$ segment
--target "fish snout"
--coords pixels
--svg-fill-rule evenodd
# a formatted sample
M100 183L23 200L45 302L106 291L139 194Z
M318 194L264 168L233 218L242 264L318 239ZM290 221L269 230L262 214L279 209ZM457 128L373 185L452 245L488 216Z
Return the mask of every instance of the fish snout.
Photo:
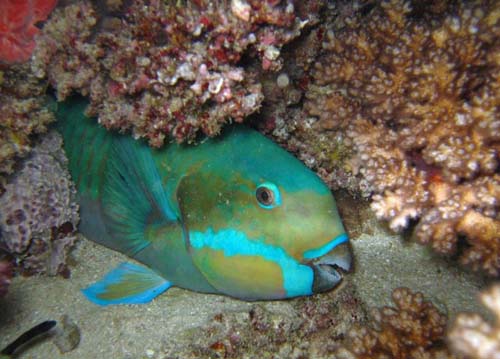
M312 289L313 293L321 293L333 289L341 283L344 273L350 272L352 268L352 252L348 242L345 242L338 245L326 254L312 261L310 265L314 272L313 287Z

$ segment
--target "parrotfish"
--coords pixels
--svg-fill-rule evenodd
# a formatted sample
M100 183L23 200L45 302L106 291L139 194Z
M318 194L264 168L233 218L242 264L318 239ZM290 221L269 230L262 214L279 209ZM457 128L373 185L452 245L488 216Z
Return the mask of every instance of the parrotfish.
M146 303L173 285L198 292L222 294L245 300L270 300L310 295L337 287L351 267L351 252L347 236L331 192L318 176L293 156L258 132L242 125L230 125L219 136L201 141L198 145L169 144L159 149L152 149L142 141L104 129L83 114L87 103L85 99L72 99L57 106L58 127L63 137L71 175L76 185L81 219L79 229L87 238L124 254L140 263L123 263L109 273L100 281L82 290L88 299L99 305Z

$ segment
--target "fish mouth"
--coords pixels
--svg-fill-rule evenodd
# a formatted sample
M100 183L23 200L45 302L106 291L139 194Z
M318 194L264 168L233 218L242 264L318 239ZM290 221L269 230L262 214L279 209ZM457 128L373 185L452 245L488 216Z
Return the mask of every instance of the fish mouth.
M331 290L339 285L342 281L344 274L350 272L352 268L352 253L348 242L345 242L338 245L326 254L314 260L309 264L314 273L314 276L312 289L313 293L319 293Z

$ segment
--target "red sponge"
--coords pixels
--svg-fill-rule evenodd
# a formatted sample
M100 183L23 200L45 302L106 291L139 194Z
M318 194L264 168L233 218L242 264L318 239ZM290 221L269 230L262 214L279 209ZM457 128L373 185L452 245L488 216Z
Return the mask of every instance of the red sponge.
M57 3L57 0L0 0L0 62L13 63L25 62L29 59L35 46L34 36L40 31L35 24L46 19Z

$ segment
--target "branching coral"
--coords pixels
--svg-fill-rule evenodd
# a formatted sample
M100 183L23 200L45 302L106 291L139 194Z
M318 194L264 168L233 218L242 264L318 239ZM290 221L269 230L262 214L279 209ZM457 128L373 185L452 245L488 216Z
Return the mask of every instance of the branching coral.
M0 71L0 92L1 96L0 105L0 195L3 191L2 188L5 183L5 176L13 172L16 160L27 155L31 149L31 138L35 135L45 132L48 124L54 120L53 114L45 107L44 96L46 85L31 74L28 65L15 65Z
M496 284L486 291L482 292L480 296L481 302L495 314L495 323L492 325L484 320L477 314L468 314L462 313L458 315L448 334L448 338L453 349L460 354L464 355L468 358L481 359L500 359L500 285Z
M75 229L79 220L78 207L75 202L75 189L65 168L67 160L61 147L62 143L61 137L56 132L50 132L33 150L29 158L24 161L22 167L19 171L6 186L6 192L0 198L0 228L1 232L0 243L0 249L14 257L17 269L25 273L47 273L51 275L61 274L65 276L70 275L66 263L68 251L74 246L76 238Z
M474 2L421 6L408 1L393 0L367 6L339 5L350 9L338 12L346 14L340 28L332 26L324 29L323 53L319 59L306 95L305 112L318 120L304 120L294 129L308 155L320 160L313 164L327 180L336 181L332 173L338 174L339 186L351 185L357 181L346 181L345 177L357 178L358 190L365 194L373 194L373 207L378 217L389 221L391 228L398 231L408 227L411 220L420 220L415 232L419 242L430 243L439 253L454 254L460 235L468 239L461 261L494 276L500 274L500 179L499 175L500 127L500 6L497 1ZM337 151L339 139L345 149L339 159L343 174L331 168L339 162L328 160Z
M98 116L99 122L108 128L131 129L135 137L146 137L152 146L161 146L165 140L175 139L179 142L193 139L199 130L210 137L217 134L224 123L232 120L239 121L259 108L262 98L261 87L248 67L244 69L238 65L253 57L259 57L263 70L276 70L281 67L280 48L286 43L297 36L304 25L295 15L292 1L195 1L183 3L138 0L122 11L126 15L120 18L108 16L85 1L59 10L46 25L35 54L34 67L38 75L47 77L56 90L59 99L64 99L75 90L91 98L89 113Z
M354 326L348 333L346 340L346 345L338 349L336 359L376 359L389 358L393 359L416 358L456 358L446 350L444 343L444 336L446 328L446 316L441 314L431 302L426 301L421 293L414 293L406 288L398 288L393 291L392 297L396 307L384 307L380 309L374 309L372 314L373 320L369 326Z

